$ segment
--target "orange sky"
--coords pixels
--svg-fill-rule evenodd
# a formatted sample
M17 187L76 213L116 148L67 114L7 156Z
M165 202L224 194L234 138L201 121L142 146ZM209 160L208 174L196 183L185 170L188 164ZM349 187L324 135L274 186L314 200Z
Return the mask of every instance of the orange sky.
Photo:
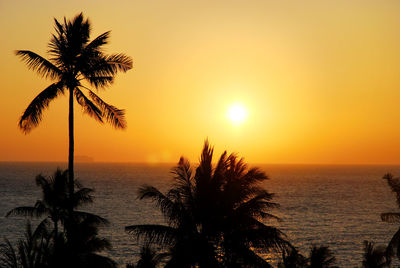
M96 161L151 162L176 162L182 154L197 162L204 139L208 137L218 153L225 149L236 152L252 163L400 164L400 2L396 0L324 0L288 1L248 0L190 1L186 0L90 1L48 1L0 0L1 63L0 67L2 95L0 109L0 161L67 161L67 97L60 97L45 111L43 123L26 136L17 127L18 118L33 98L50 83L29 70L12 52L16 49L28 49L45 56L48 42L53 31L53 18L71 18L82 10L92 23L94 37L108 30L113 30L107 52L124 52L134 58L134 70L119 74L114 85L99 95L111 104L127 110L128 130L118 131L107 125L101 125L75 107L76 125L75 129L76 155L92 156ZM227 120L226 113L231 104L239 101L248 108L248 119L238 127Z

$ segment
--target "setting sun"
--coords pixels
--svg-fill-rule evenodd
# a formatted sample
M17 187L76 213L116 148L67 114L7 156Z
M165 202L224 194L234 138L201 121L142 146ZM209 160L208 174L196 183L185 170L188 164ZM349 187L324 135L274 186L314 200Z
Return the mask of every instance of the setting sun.
M228 111L228 117L231 122L236 125L242 124L247 118L247 114L248 114L246 109L242 104L238 104L238 103L231 106Z

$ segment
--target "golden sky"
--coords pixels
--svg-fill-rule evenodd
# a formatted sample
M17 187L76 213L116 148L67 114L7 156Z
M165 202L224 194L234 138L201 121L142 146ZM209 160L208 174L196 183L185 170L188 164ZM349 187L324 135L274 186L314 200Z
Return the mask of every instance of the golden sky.
M68 152L67 133L67 96L62 97L51 103L40 126L25 136L17 127L18 119L31 100L51 82L30 71L12 52L17 49L29 49L46 57L47 44L53 31L53 19L71 18L81 11L90 18L93 28L92 38L106 31L112 30L108 53L123 52L133 57L135 69L118 75L115 84L99 94L104 100L127 111L128 130L115 130L109 125L102 125L86 115L76 105L75 146L77 155L93 157L96 161L129 162L176 162L181 154L197 162L204 139L208 137L218 154L225 150L236 152L251 163L400 164L400 2L396 0L278 0L220 0L216 1L166 0L111 1L107 0L86 1L0 0L1 106L0 161L66 161ZM240 125L233 124L226 117L231 104L241 102L247 111L247 119Z

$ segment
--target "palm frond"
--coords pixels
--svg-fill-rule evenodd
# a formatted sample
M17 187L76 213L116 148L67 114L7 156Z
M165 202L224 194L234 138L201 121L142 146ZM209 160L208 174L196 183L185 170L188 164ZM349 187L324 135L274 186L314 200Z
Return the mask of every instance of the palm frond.
M110 123L113 127L122 129L126 128L125 113L125 111L117 108L114 106L110 105L105 102L93 92L94 91L89 90L89 94L91 98L100 108L102 113L102 117L105 117L106 121Z
M6 215L6 217L13 216L21 216L38 217L36 218L41 217L47 213L48 213L48 210L46 209L38 209L37 207L21 206L22 207L17 207L9 211Z
M86 53L90 53L93 51L98 51L100 47L108 43L108 40L110 36L111 31L108 31L98 36L94 39L86 46L84 50Z
M82 106L84 113L86 113L97 120L98 121L102 123L103 121L102 116L103 118L103 114L102 112L91 100L87 98L84 94L79 88L75 88L74 91L75 96L78 103Z
M107 57L107 63L112 67L115 72L117 71L121 71L125 72L131 69L133 64L132 58L122 53L117 53L119 54L113 54Z
M142 238L149 243L156 243L162 247L166 247L171 246L177 237L177 230L172 227L161 225L152 225L148 224L146 225L133 225L125 227L125 231L134 236L138 239Z
M18 56L27 64L28 68L33 70L43 77L54 79L60 78L61 76L61 72L54 64L37 54L31 51L25 50L18 50L14 52Z
M87 188L81 188L73 194L73 199L72 201L75 208L85 204L91 203L93 202L93 198L92 194L94 191L93 189Z
M12 245L8 239L4 239L4 243L0 244L0 267L9 268L20 268L17 254Z
M80 211L75 211L77 210L73 211L73 216L76 217L81 220L84 220L93 224L98 225L108 226L110 223L108 220L100 216L91 213Z
M37 95L24 112L20 119L19 124L20 129L25 133L29 132L35 127L39 124L42 118L42 113L45 108L47 108L51 100L55 99L60 93L63 93L63 82L58 82L52 84Z
M150 199L156 203L156 205L160 210L164 216L166 220L172 222L170 223L175 223L177 219L181 218L181 209L178 204L171 200L170 196L162 194L157 188L150 186L146 186L146 185L139 188L138 193L139 194L138 198L143 199Z
M97 89L106 87L110 85L114 82L114 77L112 76L86 76L86 78L92 86L93 86Z
M382 221L390 223L400 223L400 213L382 213L381 216Z

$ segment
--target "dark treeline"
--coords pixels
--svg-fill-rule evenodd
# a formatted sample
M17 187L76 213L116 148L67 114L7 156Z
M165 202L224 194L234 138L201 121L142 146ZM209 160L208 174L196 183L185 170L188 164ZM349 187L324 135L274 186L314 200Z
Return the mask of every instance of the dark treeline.
M166 194L148 184L138 189L138 198L151 200L165 218L165 225L127 223L126 233L142 245L139 261L125 265L129 268L172 267L184 268L199 267L205 268L222 267L270 267L274 265L280 268L301 267L335 267L336 261L333 251L323 245L313 246L305 257L290 242L290 238L274 226L274 221L280 220L271 212L280 206L272 200L274 195L259 185L269 178L261 169L248 167L245 162L234 154L223 153L213 166L213 149L206 141L198 165L194 169L184 157L173 169L173 182ZM26 133L39 124L42 118L42 114L52 100L69 91L69 153L67 170L57 170L51 177L37 176L36 183L42 194L35 204L13 208L6 216L21 216L42 219L36 227L28 221L23 239L19 240L14 246L6 237L0 247L0 268L84 268L113 268L119 266L111 259L102 253L111 248L110 242L99 235L99 227L109 225L108 221L100 216L81 210L84 206L93 202L93 190L82 186L74 177L74 127L73 106L75 101L82 107L83 111L100 122L107 121L117 128L126 128L124 111L105 102L87 86L99 89L111 85L118 71L126 72L133 67L131 58L123 54L104 55L103 46L108 43L110 32L106 32L90 41L91 24L80 13L73 20L55 21L55 32L49 43L49 60L31 51L19 49L16 53L29 67L40 75L55 81L36 96L23 113L19 122L20 129ZM394 257L400 259L400 228L385 247L376 247L373 242L364 241L364 255L360 267L390 267ZM389 174L384 177L393 192L400 208L400 180ZM384 222L400 222L400 213L383 213L381 217Z
M162 213L165 219L165 225L150 224L126 226L126 233L142 245L138 260L132 263L125 264L127 268L174 267L269 267L287 268L337 267L334 253L324 245L313 246L307 254L303 255L273 223L280 219L272 214L272 210L278 209L279 205L273 202L274 195L259 185L269 178L259 168L249 168L243 160L232 154L223 153L213 166L213 149L206 141L201 155L199 164L193 168L186 159L181 158L176 167L172 168L173 180L166 194L149 185L143 185L138 191L138 199L150 199ZM0 246L0 267L14 268L77 267L117 267L116 262L101 254L112 247L108 240L99 236L98 230L100 226L106 226L109 222L101 217L81 210L85 205L93 202L93 190L85 187L75 180L74 194L70 197L69 190L68 171L57 170L54 175L46 178L41 175L36 176L36 185L41 188L42 195L33 206L24 206L15 208L8 212L6 216L24 216L42 219L35 228L28 221L24 238L13 245L6 239ZM391 267L394 259L400 259L400 250L399 243L400 231L397 231L386 247L376 245L372 242L364 241L364 251L360 267L370 268L377 267ZM388 174L383 177L396 196L397 203L400 207L400 180ZM399 222L400 213L390 213L381 214L382 220L388 222ZM73 209L72 215L69 210L72 205Z

